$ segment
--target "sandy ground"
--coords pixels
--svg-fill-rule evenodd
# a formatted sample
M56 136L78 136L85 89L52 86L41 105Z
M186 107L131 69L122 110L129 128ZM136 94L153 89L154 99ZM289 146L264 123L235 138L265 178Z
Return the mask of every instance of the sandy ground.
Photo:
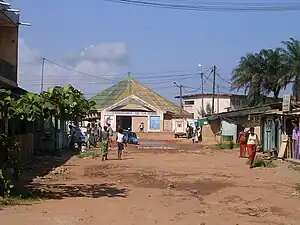
M282 224L293 225L299 224L300 218L300 197L294 194L296 183L300 182L299 172L288 168L286 164L277 161L278 168L255 168L251 170L245 165L246 159L238 159L238 150L211 150L200 145L189 147L193 150L187 151L138 149L132 146L128 147L122 161L117 161L115 151L111 151L109 156L110 160L103 162L98 158L79 158L75 156L66 162L54 175L36 178L31 185L37 193L49 199L36 202L26 201L27 204L3 207L0 211L1 225L83 225L87 224L96 225L102 224L121 225L150 225L154 224L169 225L258 225L263 224L278 225ZM188 143L185 148L189 148Z

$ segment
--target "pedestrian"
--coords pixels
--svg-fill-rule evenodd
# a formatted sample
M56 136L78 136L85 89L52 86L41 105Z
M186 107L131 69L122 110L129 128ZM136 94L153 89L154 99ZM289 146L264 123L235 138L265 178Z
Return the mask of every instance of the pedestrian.
M109 147L111 147L113 135L113 128L112 130L111 125L109 122L107 125L107 131L109 135Z
M122 128L121 127L118 131L116 139L117 143L118 155L118 160L121 160L122 158L122 153L124 149L124 132Z
M144 131L144 123L142 121L139 127L141 133L145 132Z
M293 119L292 123L294 127L292 135L293 145L294 147L293 148L294 152L293 157L295 159L300 159L300 132L298 124L298 121L294 120Z
M96 130L95 129L95 123L92 123L91 125L90 140L92 146L95 147L96 147L95 138L95 134Z
M243 129L239 134L238 138L238 142L240 146L240 158L244 158L246 154L247 148L247 134L244 129L243 127Z
M193 143L198 143L199 141L198 127L196 127L193 135Z
M199 142L202 142L202 127L201 125L198 132L199 134Z
M70 137L69 142L69 149L74 149L75 141L75 137L76 131L74 126L70 124L69 127L70 130L69 139Z
M98 140L101 144L102 140L102 127L100 121L98 125L98 126L99 140Z
M103 131L101 131L101 136L102 140L101 145L101 151L102 161L107 160L108 160L108 150L109 140L109 136L108 131L106 126L105 126Z
M251 132L248 135L247 144L247 148L249 161L250 165L249 163L250 168L253 168L254 165L253 164L255 159L256 153L256 148L259 144L259 140L257 134L254 133L254 127L251 127L249 131Z
M86 130L87 138L88 142L87 140L87 148L89 149L91 146L91 124L89 123L88 122Z

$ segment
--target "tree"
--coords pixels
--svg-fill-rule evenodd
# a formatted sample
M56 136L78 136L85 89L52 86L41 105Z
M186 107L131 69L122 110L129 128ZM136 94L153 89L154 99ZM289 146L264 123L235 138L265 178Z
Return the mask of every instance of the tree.
M79 117L84 117L90 110L95 104L95 102L86 100L82 92L69 85L63 87L57 86L52 88L48 88L47 92L42 93L42 98L46 108L44 110L48 109L51 115L52 115L63 120L69 120L74 122L78 122L77 121Z
M207 102L206 107L206 114L212 114L213 112L212 113L212 108L209 102L208 104Z
M38 94L32 93L25 93L27 94L21 96L20 98L16 100L14 106L15 110L14 113L14 117L22 120L33 121L39 118L42 118L44 114L44 105L41 98Z
M259 105L264 104L266 100L266 96L272 92L274 99L278 99L279 94L281 89L287 85L287 82L277 82L285 76L285 68L282 62L283 60L283 56L282 52L278 49L274 50L270 49L264 49L257 53L251 53L241 58L241 59L237 67L233 70L232 77L232 85L231 90L237 90L244 89L247 97L248 106L255 106Z
M14 114L15 109L14 105L15 101L14 100L11 96L11 92L10 90L0 89L0 114L2 119L4 120L5 132L6 136L8 133L8 121Z
M282 42L285 48L281 49L283 53L283 63L286 69L286 76L280 80L281 82L282 83L293 82L293 93L297 101L299 101L300 99L300 41L292 38L291 37L288 41L284 41Z

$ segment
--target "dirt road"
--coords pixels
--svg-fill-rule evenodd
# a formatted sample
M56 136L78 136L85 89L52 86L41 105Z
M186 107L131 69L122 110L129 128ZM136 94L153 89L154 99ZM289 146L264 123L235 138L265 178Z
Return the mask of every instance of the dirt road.
M111 153L109 161L101 162L100 158L83 158L73 157L55 172L54 175L36 179L33 185L41 195L46 196L50 200L43 200L36 202L26 202L27 205L5 207L0 212L1 224L6 225L97 225L101 224L120 225L152 225L156 224L165 225L257 225L263 224L278 225L282 224L293 225L299 224L300 218L300 197L294 194L296 182L300 182L300 172L288 168L286 164L277 161L279 166L275 168L256 168L251 170L245 165L246 159L238 159L238 151L214 150L205 149L186 151L137 149L133 147L129 147L123 161L117 161L115 153Z

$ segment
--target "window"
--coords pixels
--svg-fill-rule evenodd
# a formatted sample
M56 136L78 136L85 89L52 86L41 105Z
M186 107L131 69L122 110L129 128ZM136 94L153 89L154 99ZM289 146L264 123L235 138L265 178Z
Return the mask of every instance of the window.
M194 101L184 101L184 104L187 105L194 105Z
M235 104L236 102L236 106L240 106L241 104L241 100L240 99L236 99Z

